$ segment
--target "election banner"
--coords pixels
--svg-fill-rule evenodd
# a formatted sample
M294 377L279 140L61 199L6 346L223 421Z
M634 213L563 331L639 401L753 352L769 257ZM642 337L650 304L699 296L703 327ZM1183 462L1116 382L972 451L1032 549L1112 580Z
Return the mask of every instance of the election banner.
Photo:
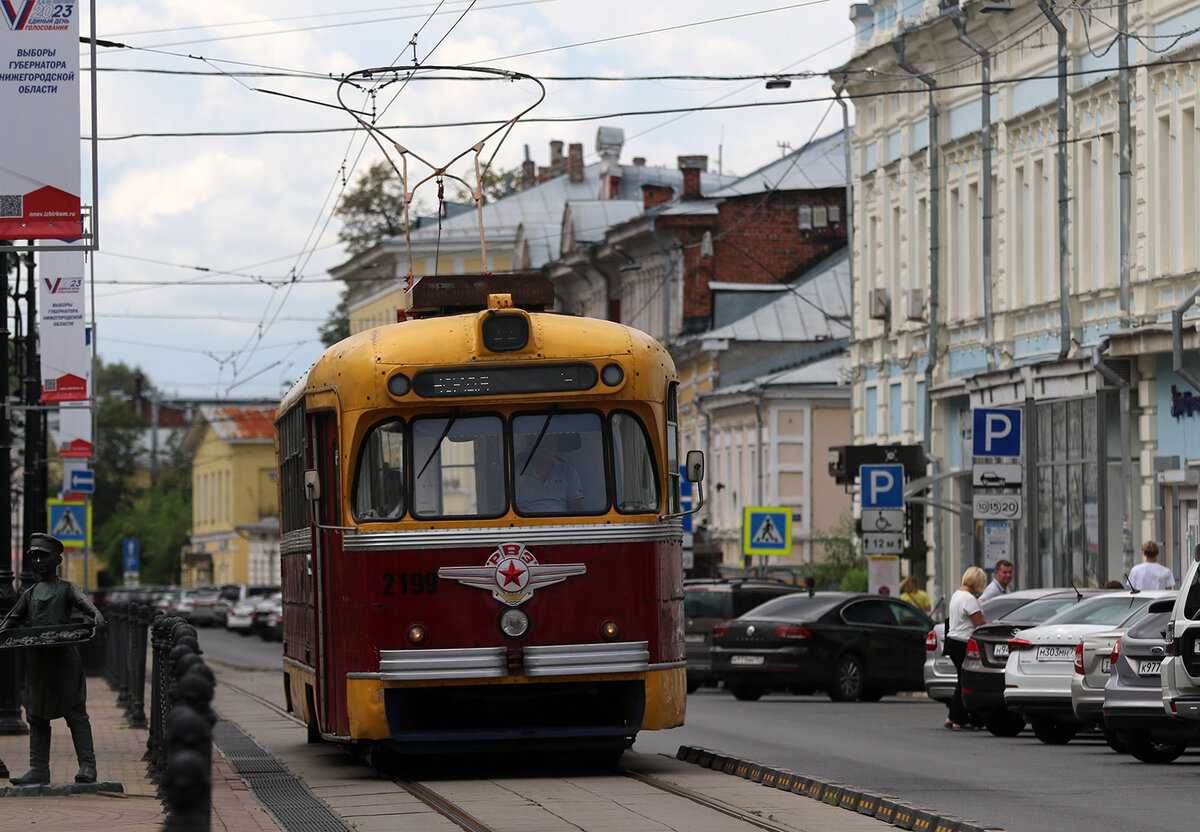
M40 255L39 308L40 315L38 331L41 349L42 402L85 401L88 397L87 382L90 363L84 314L84 251L46 251Z
M0 134L0 240L60 240L82 238L81 203L79 45L78 0L2 0L0 8Z
M59 412L60 427L59 454L62 459L90 459L93 453L91 409L85 404L64 403Z

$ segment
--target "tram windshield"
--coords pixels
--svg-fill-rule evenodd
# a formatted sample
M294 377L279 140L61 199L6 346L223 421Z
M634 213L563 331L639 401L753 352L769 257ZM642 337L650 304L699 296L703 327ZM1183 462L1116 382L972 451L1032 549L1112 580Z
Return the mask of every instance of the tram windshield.
M406 514L418 519L484 518L503 516L511 505L516 513L527 516L597 515L614 507L621 513L657 512L660 504L660 489L649 436L641 420L631 413L541 411L515 414L507 425L501 415L469 415L455 413L415 418L407 424L395 418L374 426L364 439L355 478L353 508L356 522L372 522L401 520ZM409 452L405 477L406 439Z

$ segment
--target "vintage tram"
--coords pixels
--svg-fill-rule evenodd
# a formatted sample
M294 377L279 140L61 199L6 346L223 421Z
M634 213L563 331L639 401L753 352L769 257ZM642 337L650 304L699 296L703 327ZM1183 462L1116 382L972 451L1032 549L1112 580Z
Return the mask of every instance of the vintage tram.
M382 742L402 752L425 753L537 746L620 754L642 729L665 729L683 724L686 697L675 369L663 345L640 331L612 322L552 313L552 287L541 275L426 277L409 290L409 319L358 333L330 348L289 391L278 408L276 439L281 512L285 688L288 709L308 725L310 738L358 744ZM702 457L690 451L681 475L699 481Z

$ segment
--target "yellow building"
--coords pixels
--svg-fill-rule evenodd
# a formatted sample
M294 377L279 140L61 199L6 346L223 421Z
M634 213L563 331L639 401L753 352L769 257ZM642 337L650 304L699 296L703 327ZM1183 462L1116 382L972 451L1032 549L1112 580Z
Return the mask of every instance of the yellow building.
M278 550L276 469L273 438L274 404L201 406L183 445L192 456L193 527L181 567L182 583L187 586L249 582L272 576L278 581ZM274 520L274 546L262 540L262 528L271 528Z

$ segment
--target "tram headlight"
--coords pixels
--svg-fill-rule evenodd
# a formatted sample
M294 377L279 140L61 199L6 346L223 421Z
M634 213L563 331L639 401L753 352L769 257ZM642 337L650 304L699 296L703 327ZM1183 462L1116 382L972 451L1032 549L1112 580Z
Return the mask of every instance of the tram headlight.
M410 645L415 647L423 645L427 638L427 632L421 624L413 624L408 627L406 634L406 638Z
M388 379L387 384L388 391L392 396L401 397L409 393L411 389L411 383L408 377L401 373L397 373Z
M612 387L617 386L623 380L624 372L621 366L615 363L611 363L604 366L601 371L601 379L605 385Z
M500 616L499 627L504 634L510 638L518 638L524 636L529 629L530 621L528 616L519 609L512 608L507 610Z
M607 641L616 641L620 636L620 629L616 621L612 619L607 619L601 622L600 629L600 634L603 639Z

